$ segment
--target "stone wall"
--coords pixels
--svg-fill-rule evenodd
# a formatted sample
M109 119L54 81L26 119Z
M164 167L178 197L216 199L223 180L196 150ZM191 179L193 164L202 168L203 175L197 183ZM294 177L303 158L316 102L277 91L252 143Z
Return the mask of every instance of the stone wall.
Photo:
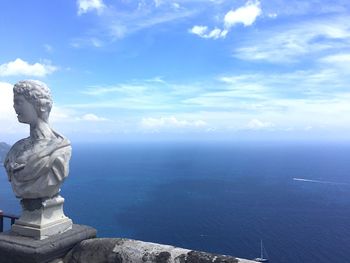
M204 252L200 252L171 246L128 239L114 238L95 238L82 241L71 250L62 260L53 261L59 263L143 263L252 263L256 261L242 259L224 255L218 255Z

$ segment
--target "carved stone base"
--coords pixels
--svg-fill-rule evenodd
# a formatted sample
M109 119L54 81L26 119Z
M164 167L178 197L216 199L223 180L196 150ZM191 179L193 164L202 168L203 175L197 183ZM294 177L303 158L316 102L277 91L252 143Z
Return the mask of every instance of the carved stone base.
M57 196L49 199L23 199L21 202L23 210L22 215L18 220L16 220L14 225L12 225L12 231L19 235L30 237L41 240L49 237L54 235L62 233L72 228L72 220L65 216L63 210L63 206L64 200L61 196Z
M84 240L96 237L96 230L90 227L81 225L73 225L72 229L65 232L59 235L55 235L43 240L35 240L29 237L19 236L11 231L2 233L0 233L0 263L45 263L54 261L55 259L62 258L77 244Z

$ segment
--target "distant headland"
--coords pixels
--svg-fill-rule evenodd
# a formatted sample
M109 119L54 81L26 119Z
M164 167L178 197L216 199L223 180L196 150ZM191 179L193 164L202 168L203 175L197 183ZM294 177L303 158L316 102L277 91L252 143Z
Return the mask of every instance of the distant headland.
M8 153L9 149L10 151L11 146L4 142L0 142L0 165L2 166L7 153Z

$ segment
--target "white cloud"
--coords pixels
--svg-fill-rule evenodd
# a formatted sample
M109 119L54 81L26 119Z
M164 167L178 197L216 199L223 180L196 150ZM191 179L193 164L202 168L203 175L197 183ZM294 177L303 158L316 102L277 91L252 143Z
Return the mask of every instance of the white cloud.
M147 90L147 86L142 85L130 84L118 84L120 85L110 86L95 86L91 87L86 90L82 91L82 93L87 95L94 96L101 96L115 93L116 94L122 94L125 96L140 96L144 94Z
M39 77L43 77L56 71L57 67L52 65L49 61L43 64L39 63L30 64L27 62L19 58L16 59L16 60L8 62L0 65L0 76L13 76L22 75Z
M251 26L255 21L257 17L261 15L262 12L259 1L248 1L245 6L239 8L235 10L232 10L227 13L224 18L224 21L226 28L230 28L235 25L238 24L242 24L245 26Z
M350 32L349 17L334 17L334 19L320 19L302 22L295 24L280 25L272 27L265 31L261 31L256 35L253 34L241 47L236 48L233 55L238 58L245 60L255 60L266 61L274 63L292 63L297 62L301 59L304 60L306 55L311 55L326 51L337 51L347 47L350 43Z
M350 62L350 53L344 53L342 54L336 54L327 56L320 59L320 62L334 64L341 64L341 66L345 66L347 63L347 66Z
M62 107L59 106L55 104L50 114L50 122L55 123L68 123L73 122L76 120L76 116L78 114L74 111L73 110Z
M107 121L108 119L101 117L98 116L94 114L90 113L86 114L81 117L82 120L87 121L92 121L96 122L103 121Z
M27 137L29 132L28 125L23 124L19 123L17 119L16 114L13 108L13 84L8 83L4 82L0 82L0 141L6 141L10 143L24 137ZM73 110L58 106L55 103L50 116L50 122L55 130L58 125L58 131L64 134L68 131L74 130L78 130L77 133L81 132L81 130L85 130L89 131L90 126L89 128L84 127L89 123L80 121L79 113ZM77 122L86 124L85 126L80 124L78 126Z
M96 10L99 14L105 7L105 4L104 6L103 0L77 0L78 11L78 15L81 15L90 11Z
M324 67L330 68L337 72L338 76L341 73L346 74L347 77L350 73L350 53L337 53L323 57L318 60L319 63ZM343 78L337 80L342 83L342 79L346 80L347 79L343 77Z
M229 32L232 27L237 24L242 24L245 26L250 26L254 23L256 19L261 13L260 2L257 0L255 1L248 1L245 6L239 7L238 9L227 12L225 16L223 21L224 29L221 29L217 27L211 30L209 30L208 26L200 26L196 25L189 29L189 32L198 36L202 38L210 39L214 39L225 38Z
M151 118L144 118L141 120L141 124L143 128L154 130L164 129L169 128L197 128L206 126L207 124L205 121L201 120L181 120L173 116L169 117Z
M61 124L64 123L68 124L73 122L75 123L84 121L87 122L101 122L110 121L109 119L102 117L95 115L97 114L89 113L83 114L80 112L76 110L69 107L63 106L59 106L55 105L52 110L51 114L50 115L50 121L53 123L57 123Z
M264 122L257 119L253 119L249 121L245 127L246 129L253 130L269 129L274 127L274 124L270 122Z
M227 30L222 30L218 28L216 28L211 31L205 36L203 37L207 38L211 38L216 39L221 38L225 38L228 32Z
M13 90L12 92L13 85L9 83L4 82L0 82L0 118L1 120L6 119L11 119L11 118L16 116L13 109Z
M285 131L291 128L295 131L305 131L305 127L312 126L313 133L328 130L336 131L345 134L350 128L350 96L348 86L350 82L349 73L333 68L316 70L298 71L280 74L255 74L224 76L220 77L218 85L214 88L183 101L189 105L197 105L201 111L203 119L219 127L225 128L225 124L232 123L232 129L243 129L273 131ZM203 110L213 113L210 120L207 113L203 114ZM251 120L246 124L247 117Z
M27 129L25 126L18 123L17 118L15 112L13 108L13 85L9 83L4 82L0 82L0 141L7 137L7 135L12 134L23 134Z
M201 36L205 34L208 30L208 27L206 26L200 26L196 25L194 26L190 29L190 33L197 34L195 35Z
M208 27L206 26L201 26L195 25L188 31L191 33L197 35L202 38L212 39L225 38L228 32L227 30L222 30L218 28L216 28L210 31L208 31Z

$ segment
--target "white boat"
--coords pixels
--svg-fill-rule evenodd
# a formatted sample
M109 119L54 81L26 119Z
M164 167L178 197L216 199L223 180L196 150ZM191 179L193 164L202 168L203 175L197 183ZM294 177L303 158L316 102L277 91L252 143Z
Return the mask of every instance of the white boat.
M265 248L264 250L262 239L260 243L261 247L260 245L261 249L261 252L260 257L254 259L254 261L259 262L269 262L269 260L266 256L266 259L264 256L264 252ZM267 254L266 252L265 250L265 254Z

